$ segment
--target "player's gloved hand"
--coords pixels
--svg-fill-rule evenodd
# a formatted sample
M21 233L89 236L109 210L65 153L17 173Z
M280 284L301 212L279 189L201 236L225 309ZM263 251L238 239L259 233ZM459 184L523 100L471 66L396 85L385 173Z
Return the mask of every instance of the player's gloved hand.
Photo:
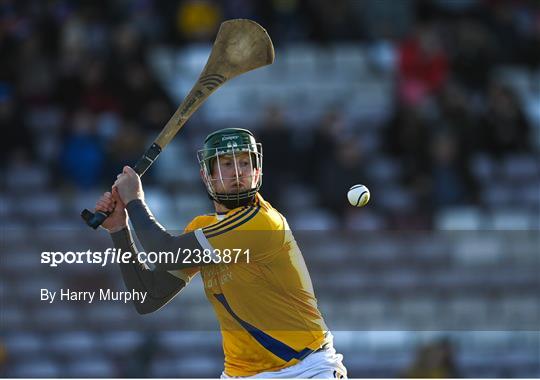
M103 222L102 227L109 231L111 233L119 231L126 227L127 227L127 213L125 209L125 205L121 199L116 188L113 188L112 192L105 192L102 197L98 200L95 207L95 211L111 212L110 216Z
M124 204L127 204L131 201L137 199L144 200L144 193L142 187L141 181L139 176L130 166L125 166L122 173L118 175L116 180L113 186L113 189L116 188L121 199Z

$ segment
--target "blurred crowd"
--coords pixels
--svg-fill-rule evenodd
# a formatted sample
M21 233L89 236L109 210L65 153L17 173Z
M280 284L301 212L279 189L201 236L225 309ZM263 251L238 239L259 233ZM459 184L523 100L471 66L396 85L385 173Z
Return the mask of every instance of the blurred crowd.
M394 108L381 127L382 151L400 161L400 182L413 193L415 206L402 225L423 227L431 225L433 212L447 207L479 204L479 186L471 172L473 158L483 154L498 163L510 156L537 154L540 146L536 144L531 121L525 113L526 104L509 84L497 79L494 74L498 68L508 65L521 67L525 72L536 73L540 68L540 11L538 3L523 1L514 2L496 1L430 1L402 2L394 9L383 2L354 2L356 6L364 5L366 10L392 13L398 22L391 26L382 15L381 25L363 24L372 28L354 36L382 50L389 44L395 52L395 83ZM317 188L322 204L337 215L345 215L350 208L343 200L343 191L353 184L350 178L370 178L366 168L370 162L362 150L362 135L366 121L347 123L347 114L333 109L321 121L309 143L298 147L300 140L292 128L274 126L287 123L274 109L269 114L267 127L261 134L266 151L265 160L266 188L272 196L284 188L294 174L290 162L303 162L301 172L306 174L305 180ZM540 83L536 83L536 93L540 92ZM531 82L540 80L531 75Z
M493 79L492 73L499 65L517 65L533 72L540 67L540 9L537 1L467 0L370 1L350 0L269 0L265 1L245 0L115 0L107 1L29 0L25 1L3 0L0 4L0 123L5 134L2 140L2 169L17 173L37 162L50 173L50 186L80 189L105 186L124 164L132 164L144 149L148 139L159 131L176 107L148 64L147 53L155 47L163 45L180 48L195 42L211 42L221 21L230 18L249 18L258 21L268 29L277 47L292 42L327 44L349 41L372 45L380 51L392 50L396 54L394 105L381 131L382 150L401 162L400 182L413 191L416 206L413 211L420 226L428 226L432 212L443 207L476 202L478 188L470 171L472 155L482 152L497 160L508 154L535 152L530 120L526 116L521 100L510 87ZM347 115L338 108L329 111L309 135L302 138L280 109L269 107L266 121L258 134L265 147L265 196L279 206L287 195L287 184L293 177L316 189L321 205L342 218L346 213L341 189L351 185L350 178L363 178L362 136L354 133L356 126L345 123Z
M168 93L148 57L154 48L165 46L177 51L198 43L210 43L223 19L251 18L267 28L277 49L300 43L327 47L344 43L361 45L373 54L370 69L392 77L391 105L383 118L356 120L337 103L312 125L301 125L289 116L297 110L271 104L264 110L265 117L254 132L264 145L264 196L293 220L295 203L313 191L315 202L304 207L302 218L308 220L316 205L341 223L338 227L365 226L372 222L376 229L432 228L435 214L449 207L480 205L488 187L505 186L503 193L513 192L525 202L520 207L537 218L539 213L540 79L540 2L531 0L94 0L0 0L0 103L2 194L35 195L32 180L40 183L38 191L77 197L86 190L106 189L124 164L133 164L174 112L178 102ZM459 377L451 342L443 340L420 347L411 366L400 365L402 377ZM533 170L527 169L522 183L495 173L483 184L474 169L479 155L496 164L515 157L533 158ZM15 262L17 257L25 259L16 245L4 270L12 276L12 289L31 289L29 299L35 299L34 288L22 285L23 273L36 270L31 260ZM128 374L169 376L180 372L147 372L156 344L149 339L129 362ZM319 282L327 277L340 287L340 297L326 296L338 300L355 286L342 287L346 280L353 284L361 277L354 268L349 277L340 270L328 271L328 261L321 261ZM3 313L9 327L32 317L48 323L37 310L21 308L17 292ZM345 191L360 181L372 190L373 201L360 212L346 204ZM526 96L496 74L503 67L517 67L528 78L525 86L533 92ZM28 199L11 207L41 223L47 208ZM377 259L408 246L407 263L415 249L408 239L395 241L380 234L380 242L391 244L391 250L374 251ZM192 135L231 125L205 125L184 130L193 154L203 141ZM384 207L383 194L398 180L397 193L389 193L396 203L407 191L407 207ZM375 166L375 154L368 149L375 130L377 157L389 158L397 168ZM378 283L398 279L386 288L400 290L409 277L389 274ZM510 310L522 308L518 295L535 287L528 285L508 296L519 303L508 303ZM51 353L48 338L27 336L31 340L47 342L36 351L40 358ZM5 368L9 351L0 344L0 375ZM325 245L310 252L310 259L328 257ZM55 365L50 372L41 372L48 364L37 363L32 373L58 375ZM500 276L490 267L488 275L504 283L520 276ZM190 364L195 374L212 374L212 368ZM472 248L492 255L499 242L484 249L467 247L466 258ZM73 313L78 324L98 318ZM507 360L521 344L518 339L507 351ZM429 257L446 244L437 242L435 249L428 245ZM301 183L300 197L294 197L290 188ZM361 303L355 310L380 310ZM505 251L503 257L528 257ZM378 357L373 361L380 367L387 365ZM156 180L151 170L145 184ZM500 195L495 194L492 204L499 205ZM75 354L86 366L87 356ZM388 297L388 308L399 303ZM185 203L200 205L187 196ZM385 224L375 222L383 214ZM362 268L370 261L362 256ZM447 287L429 283L428 288ZM475 266L474 279L481 278ZM64 323L53 315L52 322ZM196 118L189 123L207 122ZM521 194L531 193L531 201ZM520 240L516 247L528 246ZM468 314L472 304L464 304ZM463 281L456 275L455 285ZM401 341L395 346L405 350ZM403 262L395 261L396 270Z

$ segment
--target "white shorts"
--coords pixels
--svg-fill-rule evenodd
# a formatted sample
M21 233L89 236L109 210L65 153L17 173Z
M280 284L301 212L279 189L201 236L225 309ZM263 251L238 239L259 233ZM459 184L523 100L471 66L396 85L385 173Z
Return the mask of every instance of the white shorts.
M297 364L277 371L263 372L246 378L330 378L347 379L347 371L342 362L343 358L343 354L337 354L332 344L329 347L322 351L312 353ZM240 378L226 375L223 371L221 375L221 379Z

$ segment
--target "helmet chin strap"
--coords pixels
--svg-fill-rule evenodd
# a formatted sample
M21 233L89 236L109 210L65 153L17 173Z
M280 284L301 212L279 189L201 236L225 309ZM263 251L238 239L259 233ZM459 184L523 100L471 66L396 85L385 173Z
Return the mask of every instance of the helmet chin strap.
M235 194L234 198L231 197L232 194L228 194L216 193L216 196L214 197L208 193L210 199L219 203L226 207L228 209L232 209L249 205L253 202L255 198L256 192L251 195L249 195L254 189L245 191Z

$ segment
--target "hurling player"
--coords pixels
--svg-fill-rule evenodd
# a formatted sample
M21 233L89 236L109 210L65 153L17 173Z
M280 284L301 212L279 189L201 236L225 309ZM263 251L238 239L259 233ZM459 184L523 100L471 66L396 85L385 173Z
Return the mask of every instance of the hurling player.
M115 183L112 193L105 193L96 204L96 210L113 212L103 225L111 234L115 247L134 253L133 259L137 251L127 224L128 216L145 252L181 251L174 262L160 263L152 270L137 260L132 264L121 264L122 277L128 289L148 292L145 302L134 304L141 314L155 312L178 294L196 273L201 273L206 295L213 307L221 328L225 361L222 377L305 378L346 378L346 370L342 363L342 355L336 353L330 333L318 308L310 277L302 255L284 217L258 194L262 181L262 148L249 130L235 128L226 128L210 134L205 140L203 149L198 152L201 175L216 212L194 218L179 237L171 235L157 222L145 203L140 177L130 167L125 167ZM204 263L199 257L204 251Z

